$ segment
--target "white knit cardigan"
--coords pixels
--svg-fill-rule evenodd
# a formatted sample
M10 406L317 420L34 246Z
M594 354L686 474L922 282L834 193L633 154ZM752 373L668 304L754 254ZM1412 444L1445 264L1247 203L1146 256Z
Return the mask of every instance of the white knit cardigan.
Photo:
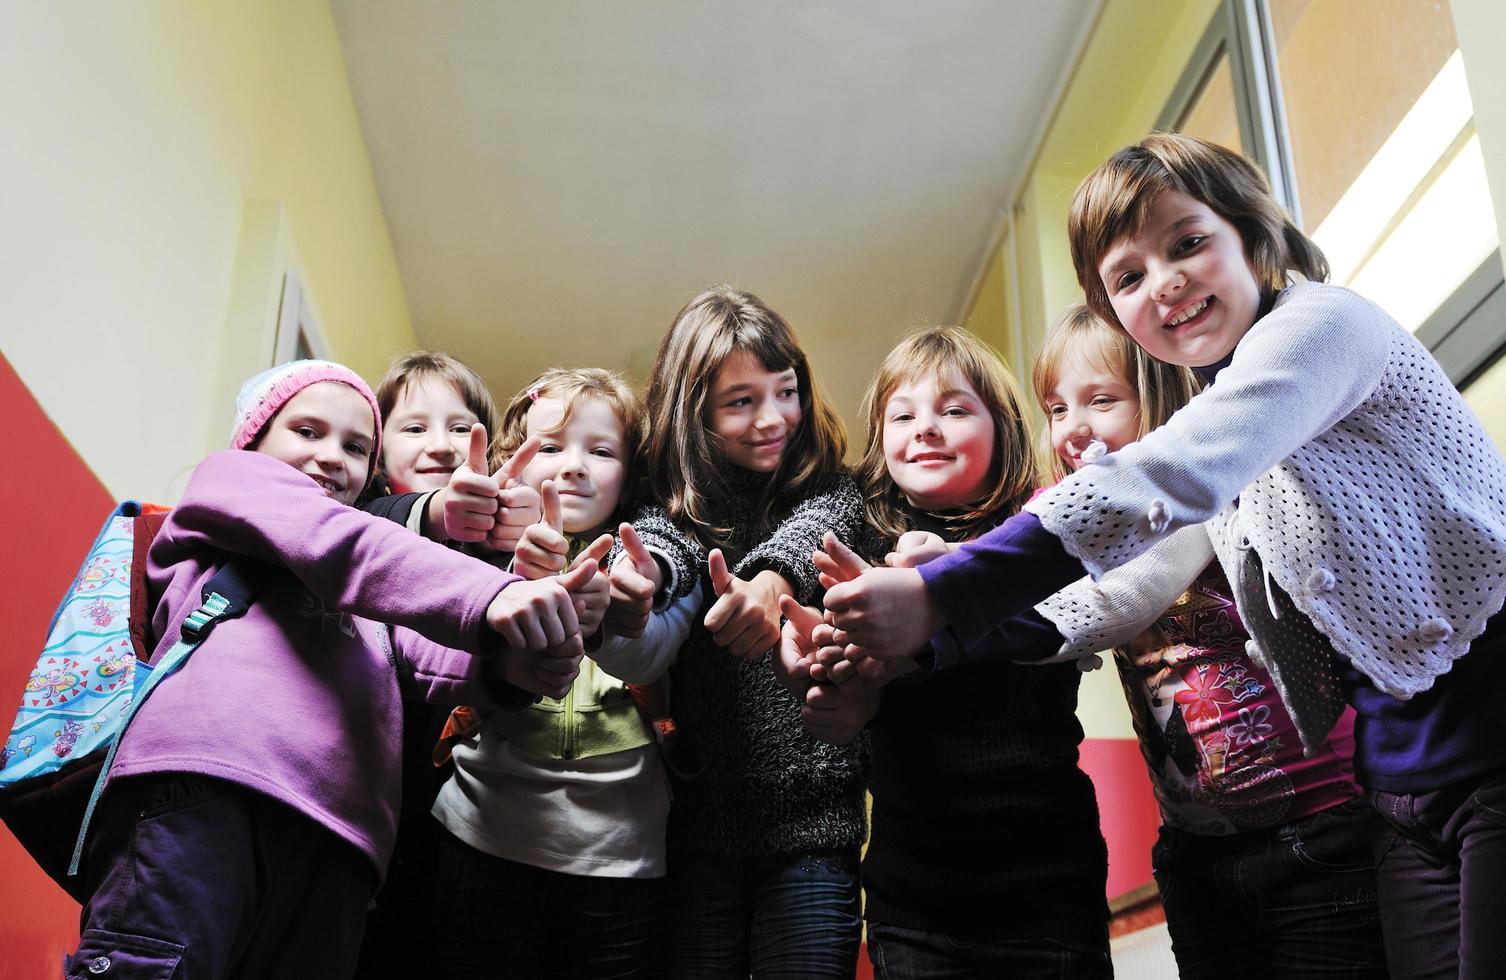
M1062 481L1026 506L1097 579L1140 554L1181 526L1205 522L1215 551L1232 582L1250 547L1262 558L1264 571L1333 646L1382 690L1404 700L1426 690L1461 657L1506 600L1506 463L1436 361L1416 339L1376 306L1343 288L1305 282L1283 291L1271 312L1249 329L1215 382L1157 430ZM1257 648L1268 639L1252 628Z

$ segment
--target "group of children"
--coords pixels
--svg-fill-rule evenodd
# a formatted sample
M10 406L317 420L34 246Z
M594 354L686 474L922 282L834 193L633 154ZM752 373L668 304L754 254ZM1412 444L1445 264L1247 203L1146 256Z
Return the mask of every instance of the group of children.
M299 361L258 375L242 389L231 447L201 463L148 555L155 642L173 642L208 577L230 557L264 566L266 583L247 614L221 624L140 711L121 744L83 866L92 887L69 977L130 965L144 976L345 976L415 948L431 976L852 977L863 928L878 976L1109 976L1105 853L1092 786L1077 766L1079 673L1113 648L1163 818L1154 866L1181 975L1501 976L1502 945L1494 937L1506 856L1505 683L1506 465L1427 351L1378 309L1325 280L1324 258L1285 218L1256 169L1236 154L1183 136L1156 135L1111 157L1073 199L1069 237L1086 302L1050 333L1033 372L1045 452L1033 452L1023 397L995 353L962 328L923 329L889 352L865 397L866 444L850 473L843 431L788 323L750 293L718 286L685 305L661 343L643 400L615 374L595 369L547 370L499 412L476 373L442 354L401 358L375 393L338 364Z

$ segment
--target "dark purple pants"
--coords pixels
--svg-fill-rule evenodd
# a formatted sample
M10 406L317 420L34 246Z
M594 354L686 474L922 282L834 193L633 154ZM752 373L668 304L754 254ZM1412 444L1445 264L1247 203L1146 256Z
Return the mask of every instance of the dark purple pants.
M1415 794L1372 793L1372 803L1391 827L1378 848L1377 878L1388 962L1394 978L1506 978L1506 849L1506 771L1497 770L1432 792Z
M81 914L81 945L64 963L67 980L95 980L263 978L346 978L352 974L376 877L368 859L355 848L296 811L265 796L226 781L186 774L166 774L123 779L111 785L91 833L87 869L95 884Z

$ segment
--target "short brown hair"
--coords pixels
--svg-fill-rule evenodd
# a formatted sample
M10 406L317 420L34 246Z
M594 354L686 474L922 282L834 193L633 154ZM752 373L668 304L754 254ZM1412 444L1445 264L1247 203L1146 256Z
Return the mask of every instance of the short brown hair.
M496 403L488 387L476 372L457 359L443 352L418 350L398 357L391 363L376 389L377 402L381 412L383 425L407 387L433 378L450 385L458 392L466 406L486 428L489 438L495 435L499 422L499 414Z
M1097 269L1103 257L1118 241L1139 231L1160 194L1172 189L1202 202L1237 229L1263 290L1271 293L1288 286L1292 270L1312 281L1326 281L1330 272L1323 252L1294 225L1285 209L1273 197L1263 172L1239 153L1188 135L1157 132L1113 155L1079 184L1069 209L1068 232L1074 266L1090 310L1110 324L1119 323Z
M527 437L527 414L538 398L557 398L563 402L564 410L555 432L568 425L580 400L589 397L598 398L607 403L623 426L623 465L630 470L641 439L641 419L640 402L636 392L619 374L598 368L552 368L539 375L514 397L503 411L500 429L491 447L491 465L496 468L513 456ZM623 498L618 502L617 514L625 514L630 506L632 484L630 471L623 485Z
M816 385L806 356L788 323L754 294L724 285L703 290L680 310L660 344L652 370L646 401L646 427L638 468L646 483L645 492L664 507L672 521L707 547L725 545L733 529L724 525L728 491L718 461L722 456L706 426L707 408L717 373L733 352L746 351L771 372L796 371L801 420L789 440L757 514L765 532L773 522L772 510L784 511L819 490L841 471L847 441L842 421Z
M947 526L961 539L974 537L1020 509L1036 487L1037 475L1018 387L996 352L968 330L955 326L936 326L919 330L906 337L886 355L864 397L862 410L867 422L865 450L853 473L864 493L865 515L869 524L890 544L911 527L904 513L904 495L888 473L883 444L884 409L893 393L902 383L928 377L945 384L954 375L972 386L994 420L995 437L988 479L991 488L986 496L951 517Z
M1083 304L1074 304L1059 317L1047 336L1032 368L1032 386L1039 405L1047 419L1040 443L1041 469L1053 483L1070 475L1070 470L1053 448L1050 430L1050 395L1059 383L1062 366L1073 353L1080 353L1089 358L1097 358L1104 367L1127 382L1135 389L1139 402L1138 437L1142 437L1164 423L1196 394L1200 387L1196 375L1188 368L1162 362L1150 356L1122 330L1110 325Z

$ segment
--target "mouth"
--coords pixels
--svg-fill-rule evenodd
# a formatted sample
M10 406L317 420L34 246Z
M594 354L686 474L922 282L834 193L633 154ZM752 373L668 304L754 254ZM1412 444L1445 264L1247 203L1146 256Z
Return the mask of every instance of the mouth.
M1174 330L1198 319L1215 304L1215 297L1209 296L1183 307L1163 324L1165 328Z
M415 469L416 473L429 475L450 475L459 467L451 466L435 466L433 467L419 467Z
M782 449L785 442L784 436L779 436L770 439L760 440L748 443L751 449L757 452L764 452Z
M324 476L315 474L306 474L330 496L336 496L343 492L344 486Z
M928 452L918 454L909 458L906 462L915 463L930 463L949 462L956 458L947 454L936 452Z
M559 493L561 497L570 497L580 499L590 499L595 494L578 490L560 489Z

